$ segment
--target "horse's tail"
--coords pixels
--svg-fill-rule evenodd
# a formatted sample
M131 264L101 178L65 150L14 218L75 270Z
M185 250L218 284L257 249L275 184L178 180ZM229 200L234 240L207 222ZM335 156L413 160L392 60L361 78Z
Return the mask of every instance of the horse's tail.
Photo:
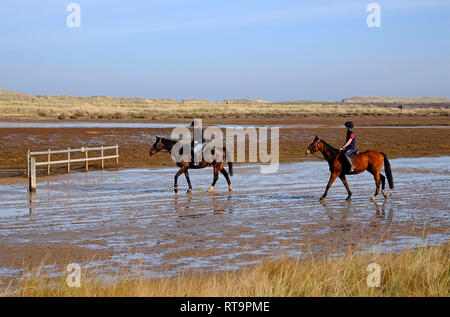
M391 167L390 163L386 155L387 154L381 153L383 155L384 159L384 163L385 171L388 181L390 189L392 189L394 188L394 184L393 179Z
M227 162L228 163L229 171L230 176L233 176L233 169L232 160L229 155L229 154L226 149L225 146L223 149L225 153Z
M233 169L232 162L228 162L229 172L230 176L233 176Z

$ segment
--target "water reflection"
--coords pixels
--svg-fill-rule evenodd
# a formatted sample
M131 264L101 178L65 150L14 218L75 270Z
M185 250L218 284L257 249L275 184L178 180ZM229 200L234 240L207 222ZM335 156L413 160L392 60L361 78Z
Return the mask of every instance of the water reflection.
M391 206L388 210L387 216L386 213L387 200L384 200L382 204L381 205L381 209L379 203L375 201L372 202L375 208L376 216L376 217L380 219L385 219L390 221L388 222L391 222L393 218L393 210Z
M324 209L329 219L330 220L334 221L338 220L341 221L345 221L352 210L351 203L346 201L347 202L338 203L340 207L336 206L337 202L320 201L320 203Z
M213 193L210 193L211 201L211 205L213 213L215 214L232 213L233 209L232 202L232 194L230 191L224 200L224 196L219 196Z
M35 208L36 206L36 193L32 192L29 192L28 195L28 204L29 214L35 214L36 212Z
M173 197L173 207L176 213L178 213L182 214L189 210L191 208L192 196L193 195L189 194L181 199L178 194L175 194ZM180 198L181 200L181 202L180 203Z
M319 203L325 212L330 223L329 226L342 232L347 232L351 231L355 224L355 222L360 214L365 213L366 208L371 205L361 205L357 203L329 201L324 201ZM368 225L371 227L377 227L383 224L385 225L391 223L393 219L393 208L386 199L382 202L373 201L372 204L374 208L373 218L369 219Z
M230 192L225 196L220 194L212 193L206 193L210 197L209 201L205 201L205 194L198 195L194 195L190 193L184 196L177 195L176 193L173 197L173 208L176 213L181 217L198 217L207 215L209 210L212 214L216 214L233 213L233 208L232 193Z

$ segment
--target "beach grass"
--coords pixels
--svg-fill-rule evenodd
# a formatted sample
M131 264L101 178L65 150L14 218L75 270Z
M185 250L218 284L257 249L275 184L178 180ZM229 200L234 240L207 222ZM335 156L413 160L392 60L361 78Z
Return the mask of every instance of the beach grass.
M66 276L53 277L25 272L21 278L1 281L9 285L0 292L1 296L17 296L32 297L39 296L64 297L68 296L95 297L147 296L154 297L216 296L233 297L243 296L248 297L263 297L336 296L340 297L367 296L440 296L449 297L450 269L449 255L450 243L439 246L429 246L407 249L398 253L360 253L354 250L348 250L343 256L327 255L312 255L305 259L286 258L245 266L239 270L196 273L182 273L175 277L159 278L150 278L135 272L124 270L106 281L98 276L83 272L80 287L67 287ZM373 263L379 266L379 288L374 274Z

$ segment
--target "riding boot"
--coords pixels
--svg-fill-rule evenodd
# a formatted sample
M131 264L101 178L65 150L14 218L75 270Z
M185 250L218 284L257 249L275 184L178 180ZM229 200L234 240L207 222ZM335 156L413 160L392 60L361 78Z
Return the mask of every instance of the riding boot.
M350 167L349 173L352 173L355 169L354 165L353 164L352 159L347 155L345 155L345 156L349 163Z
M194 156L194 164L193 162L194 167L198 167L200 165L199 158L200 160L198 153L195 153Z
M198 162L196 162L195 157L195 153L193 149L192 148L191 153L192 163L194 167L197 167L198 166Z

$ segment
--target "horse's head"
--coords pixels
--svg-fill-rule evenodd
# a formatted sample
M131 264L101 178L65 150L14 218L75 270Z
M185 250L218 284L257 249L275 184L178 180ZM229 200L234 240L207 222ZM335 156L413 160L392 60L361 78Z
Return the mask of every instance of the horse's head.
M306 154L309 155L320 150L319 148L320 138L317 136L316 136L312 143L309 146L306 151Z
M156 139L155 143L154 143L149 152L149 155L152 156L159 152L160 151L164 149L164 145L160 137L157 136Z

